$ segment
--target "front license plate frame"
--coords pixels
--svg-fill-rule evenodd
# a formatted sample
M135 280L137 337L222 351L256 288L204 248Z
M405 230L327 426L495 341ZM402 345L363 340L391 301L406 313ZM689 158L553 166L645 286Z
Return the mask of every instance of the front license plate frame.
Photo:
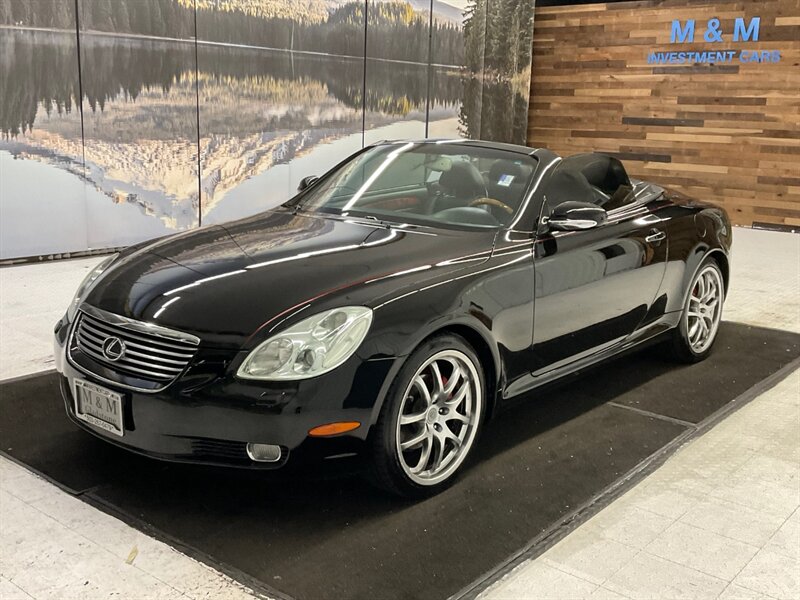
M80 379L75 379L73 382L75 415L80 419L118 437L124 437L123 412L123 394L108 389L102 386Z

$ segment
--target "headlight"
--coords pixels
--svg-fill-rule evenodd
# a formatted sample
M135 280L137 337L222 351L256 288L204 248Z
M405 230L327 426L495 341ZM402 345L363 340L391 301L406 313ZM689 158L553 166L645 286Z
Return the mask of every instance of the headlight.
M76 314L78 307L82 302L96 280L114 261L118 256L118 252L104 260L93 269L89 273L83 280L79 286L72 301L69 306L67 312L68 321L73 322Z
M236 373L239 378L278 381L306 379L331 371L346 361L356 350L363 341L372 322L372 310L366 307L354 306L330 310L306 319L262 343L249 354Z

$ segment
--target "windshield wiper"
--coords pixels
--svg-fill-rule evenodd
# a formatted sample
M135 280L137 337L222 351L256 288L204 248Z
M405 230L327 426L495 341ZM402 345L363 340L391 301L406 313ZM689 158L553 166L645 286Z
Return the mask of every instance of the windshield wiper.
M343 219L365 222L372 224L374 223L386 228L391 228L393 224L388 221L383 220L373 215L345 215L343 214L339 216Z
M299 213L311 216L320 216L326 218L330 218L345 221L354 221L363 223L376 224L389 229L392 225L391 222L382 220L373 215L355 215L338 212L330 212L322 210L307 211L300 206L295 214Z
M373 215L366 215L361 218L366 219L383 224L384 225L388 225L388 223L387 222L380 219Z

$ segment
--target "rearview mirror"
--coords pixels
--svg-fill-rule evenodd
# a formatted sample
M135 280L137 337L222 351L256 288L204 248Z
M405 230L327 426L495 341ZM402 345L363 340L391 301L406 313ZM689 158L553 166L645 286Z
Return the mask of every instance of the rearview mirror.
M569 231L586 230L594 228L606 222L607 218L607 213L603 208L591 203L575 201L567 201L556 206L548 220L547 224L551 230L564 231Z
M297 192L301 192L305 190L313 184L318 178L318 176L313 175L307 176L302 179L297 188Z

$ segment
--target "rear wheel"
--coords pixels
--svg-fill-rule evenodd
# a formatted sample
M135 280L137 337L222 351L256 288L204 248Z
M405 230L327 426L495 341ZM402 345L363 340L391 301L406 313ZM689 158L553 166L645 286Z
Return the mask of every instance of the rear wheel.
M718 332L725 296L724 280L718 263L712 258L707 258L701 266L691 283L689 294L685 303L679 326L673 331L669 346L671 356L679 361L690 363L701 361L710 354Z
M484 414L485 388L483 373L476 352L461 338L454 335L441 335L426 341L410 356L395 380L381 412L373 440L373 474L375 482L384 489L403 496L422 497L436 493L451 483L473 446Z

